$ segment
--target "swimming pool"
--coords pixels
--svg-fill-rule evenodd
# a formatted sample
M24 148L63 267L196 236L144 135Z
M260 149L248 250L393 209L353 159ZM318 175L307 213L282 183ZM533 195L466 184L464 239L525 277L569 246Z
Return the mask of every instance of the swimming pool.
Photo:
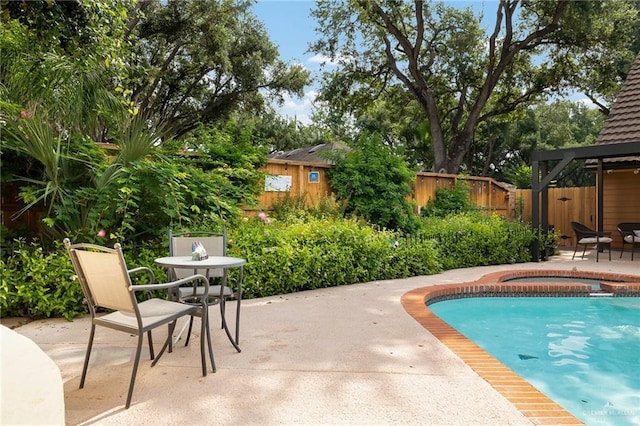
M640 425L640 298L591 298L587 297L523 298L493 298L472 298L444 301L429 305L433 312L585 423L608 425Z
M459 357L473 370L512 403L526 416L536 424L584 424L577 417L537 389L508 367L440 318L430 308L431 304L446 300L465 298L494 297L498 298L513 297L523 298L529 296L544 296L548 298L569 297L587 298L594 293L593 283L573 282L560 282L562 277L596 279L601 290L614 296L631 296L640 297L640 276L613 273L561 270L515 270L513 271L501 271L485 275L476 281L428 286L415 289L404 294L401 301L406 311L428 331ZM538 277L534 282L518 282L521 278ZM594 415L606 413L602 410Z

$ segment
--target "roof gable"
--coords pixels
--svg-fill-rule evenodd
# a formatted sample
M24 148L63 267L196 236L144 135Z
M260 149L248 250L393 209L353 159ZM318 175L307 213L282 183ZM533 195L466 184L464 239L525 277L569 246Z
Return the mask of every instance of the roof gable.
M342 150L350 150L346 145L339 143L326 143L308 147L310 146L295 149L290 151L279 151L271 153L266 156L270 159L285 160L291 161L317 163L332 164L331 160L327 155L328 152L334 152Z
M640 141L640 55L638 55L629 72L614 103L608 116L596 140L595 144L603 144Z
M616 143L635 142L640 142L640 55L638 55L632 66L611 109L595 142L596 145L600 145ZM606 162L621 163L626 163L630 162L633 164L640 162L640 156L614 158L605 160Z

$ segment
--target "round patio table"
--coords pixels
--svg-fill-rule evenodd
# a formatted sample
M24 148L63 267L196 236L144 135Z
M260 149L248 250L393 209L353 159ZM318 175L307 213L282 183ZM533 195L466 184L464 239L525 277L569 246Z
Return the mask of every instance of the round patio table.
M222 269L239 268L239 274L237 284L237 298L236 321L235 340L232 336L228 328L225 315L222 315L222 325L230 341L237 351L242 351L238 345L239 337L239 322L240 308L242 289L243 267L246 263L245 259L227 256L210 256L201 260L193 260L191 256L169 256L167 257L158 258L154 261L157 265L170 268L193 269L194 274L201 274L209 278L209 271L213 269ZM220 297L223 297L224 288L226 285L226 274L224 274L221 286Z

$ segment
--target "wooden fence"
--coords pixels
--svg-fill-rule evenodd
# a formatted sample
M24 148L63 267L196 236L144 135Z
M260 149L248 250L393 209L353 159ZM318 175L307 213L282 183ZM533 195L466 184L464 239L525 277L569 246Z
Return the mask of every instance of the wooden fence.
M560 237L559 245L564 246L575 246L575 236L571 227L570 222L574 221L579 222L593 229L597 228L597 200L596 189L593 185L588 187L549 188L548 193L548 202L549 206L548 213L549 224L559 233ZM531 221L531 214L532 192L530 189L520 189L516 191L517 207L517 215L527 221Z
M420 209L426 205L430 199L435 198L436 190L440 188L452 188L457 181L463 181L468 185L470 198L471 203L477 208L483 211L494 213L506 218L513 218L515 213L515 187L502 183L496 181L490 178L448 174L444 174L424 172L417 172L414 185L413 198Z
M45 215L44 208L39 206L33 207L16 217L17 213L24 207L24 203L21 202L18 196L20 188L18 182L8 182L2 184L0 202L1 223L9 230L14 230L22 228L28 229L36 233L39 228L42 220Z
M289 161L277 159L269 159L267 165L261 169L266 173L263 191L259 197L256 209L245 208L245 214L249 215L261 210L270 210L274 202L279 201L288 196L299 197L304 197L308 207L316 204L324 197L330 196L332 192L329 185L329 181L326 171L332 165L325 163L316 163Z
M323 163L298 162L271 158L263 169L267 176L264 185L264 192L259 196L257 210L270 210L274 202L288 196L304 197L308 207L318 203L322 197L329 197L332 193L326 172L332 165ZM495 181L491 178L422 172L418 172L412 188L413 192L411 199L415 201L418 211L426 205L430 199L434 198L437 188L452 188L458 180L463 180L468 184L471 202L481 210L498 214L507 218L513 218L515 213L515 188ZM253 214L256 209L247 209L245 214Z

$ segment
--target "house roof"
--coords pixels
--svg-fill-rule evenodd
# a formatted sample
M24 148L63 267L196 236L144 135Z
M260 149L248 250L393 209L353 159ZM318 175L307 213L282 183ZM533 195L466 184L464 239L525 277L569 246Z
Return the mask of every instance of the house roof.
M307 147L303 147L288 151L279 151L271 153L266 156L270 159L274 159L300 162L317 163L332 164L332 160L327 158L327 153L342 150L350 150L346 145L339 143L328 143Z
M640 141L640 55L638 55L627 76L604 124L595 142L596 145L630 142L636 142ZM640 162L640 155L638 156L613 158L606 160L609 162Z

